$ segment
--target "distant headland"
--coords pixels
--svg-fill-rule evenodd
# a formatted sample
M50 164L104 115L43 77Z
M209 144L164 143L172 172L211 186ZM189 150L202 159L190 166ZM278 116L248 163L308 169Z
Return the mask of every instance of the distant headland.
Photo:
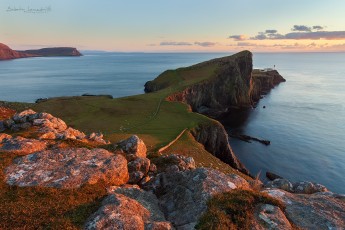
M76 48L70 47L61 47L49 48L45 48L34 50L29 50L19 51L13 50L9 47L6 45L2 43L0 43L0 61L3 60L8 60L21 58L36 57L44 57L65 56L82 56L82 55Z

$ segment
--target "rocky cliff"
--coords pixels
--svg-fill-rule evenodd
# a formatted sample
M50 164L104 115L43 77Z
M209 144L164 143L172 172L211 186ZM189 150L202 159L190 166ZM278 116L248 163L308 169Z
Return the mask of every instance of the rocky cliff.
M228 136L223 126L217 121L213 120L211 124L200 124L196 129L192 130L192 134L199 143L203 144L206 150L211 153L224 162L231 166L235 169L237 169L243 173L249 175L249 172L244 166L237 158L232 150L231 146L229 144L228 140Z
M46 48L35 50L31 50L19 51L19 52L32 55L48 57L53 56L82 56L82 55L76 48L70 47L57 47L55 48Z
M13 50L6 45L0 43L0 60L7 60L20 58L35 57L40 57L61 56L82 56L82 55L76 48L68 47L47 48L45 48L37 50L33 50L17 51Z
M31 57L36 55L34 55L28 54L20 52L19 52L13 50L7 46L1 43L0 44L0 60L7 60L20 58Z

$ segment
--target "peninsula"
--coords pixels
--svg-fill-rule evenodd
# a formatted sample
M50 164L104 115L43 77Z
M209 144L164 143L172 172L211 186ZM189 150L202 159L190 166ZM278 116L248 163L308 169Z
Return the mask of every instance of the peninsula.
M188 67L165 71L155 79L145 84L145 94L113 99L106 96L86 96L53 98L36 103L0 102L0 169L0 214L2 221L0 228L73 228L96 229L112 228L117 229L206 229L340 229L345 227L345 203L344 196L330 192L325 186L312 182L292 182L276 176L273 181L264 184L257 178L252 178L233 152L222 124L211 118L229 112L231 108L251 107L270 89L284 80L276 70L253 70L252 53L247 50L231 56L215 59Z
M83 55L75 48L71 47L62 47L50 48L46 48L35 50L16 51L11 49L7 45L0 43L0 60L8 60L20 58L37 57L43 57L64 56L79 56Z

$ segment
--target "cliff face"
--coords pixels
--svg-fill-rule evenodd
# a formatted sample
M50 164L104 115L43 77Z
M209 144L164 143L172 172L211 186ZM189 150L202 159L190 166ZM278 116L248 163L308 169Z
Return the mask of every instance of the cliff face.
M263 70L255 69L252 74L251 85L251 97L254 103L256 103L260 98L262 94L266 94L273 88L280 83L287 81L275 70Z
M19 52L27 54L49 57L50 56L82 56L82 55L76 48L70 47L58 47L56 48L45 48L37 50L31 50L19 51Z
M32 55L19 52L13 50L7 46L1 43L0 44L0 60L7 60L19 58L22 58L34 56L36 55Z
M231 166L235 169L237 169L243 173L249 175L249 172L244 166L237 158L231 148L228 141L228 136L223 126L218 122L213 120L212 124L202 124L193 130L192 129L192 134L196 140L200 143L204 145L205 149L224 162Z

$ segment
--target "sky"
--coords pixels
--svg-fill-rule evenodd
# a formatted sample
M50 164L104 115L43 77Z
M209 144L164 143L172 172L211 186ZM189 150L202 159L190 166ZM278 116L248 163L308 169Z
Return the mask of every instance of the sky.
M256 52L345 52L345 1L340 0L229 0L100 0L0 0L0 42L18 50L48 47L69 46L76 47L81 50L100 50L122 52L230 52L246 49Z

